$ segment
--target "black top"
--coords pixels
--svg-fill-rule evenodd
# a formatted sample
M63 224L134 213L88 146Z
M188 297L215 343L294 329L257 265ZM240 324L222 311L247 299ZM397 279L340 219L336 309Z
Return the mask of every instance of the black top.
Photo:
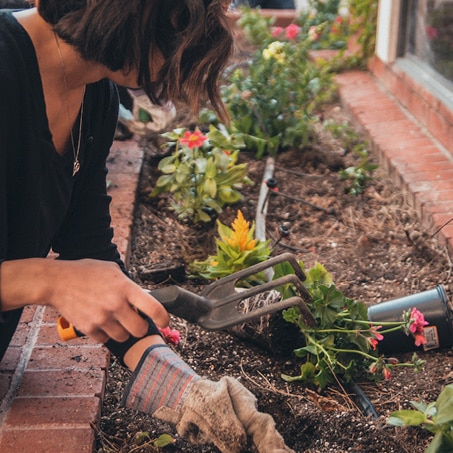
M0 261L34 257L46 257L51 248L63 259L92 258L117 262L125 270L116 246L112 244L113 230L110 224L109 204L111 199L106 190L106 160L114 136L118 112L118 98L116 88L110 81L104 80L87 86L84 102L83 125L79 158L81 170L72 178L73 154L60 156L55 149L49 128L40 74L36 54L29 36L9 11L0 11ZM9 340L8 323L14 323L13 332L18 318L13 312L4 312L5 324L0 325L0 359ZM78 120L73 132L75 144L78 140Z

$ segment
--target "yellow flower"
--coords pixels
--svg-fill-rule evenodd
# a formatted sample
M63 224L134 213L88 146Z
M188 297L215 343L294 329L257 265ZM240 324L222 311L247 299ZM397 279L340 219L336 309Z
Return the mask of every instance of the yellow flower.
M285 44L279 41L274 41L265 49L262 51L263 58L268 60L272 58L273 58L279 62L279 63L283 63L285 60Z
M240 251L253 250L257 243L257 239L252 239L251 234L250 226L250 222L246 221L243 216L242 212L238 209L238 214L236 218L232 224L232 234L230 238L226 238L226 240L231 247L238 247Z

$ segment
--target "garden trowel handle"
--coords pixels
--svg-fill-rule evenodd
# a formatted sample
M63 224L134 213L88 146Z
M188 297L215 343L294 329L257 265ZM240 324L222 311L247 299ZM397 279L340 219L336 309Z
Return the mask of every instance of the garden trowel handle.
M182 318L192 323L196 323L200 317L208 313L212 308L212 302L208 299L177 286L170 286L154 290L144 290L149 294L159 301L166 309L169 313ZM63 317L61 315L57 321L57 328L60 339L67 341L85 335L77 329Z
M59 336L61 340L68 341L75 338L84 336L84 334L77 329L63 317L61 315L57 320L57 328Z

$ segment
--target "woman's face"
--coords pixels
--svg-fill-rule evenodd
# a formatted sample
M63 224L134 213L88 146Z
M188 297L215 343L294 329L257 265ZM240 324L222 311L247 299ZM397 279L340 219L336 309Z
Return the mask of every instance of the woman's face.
M109 71L110 73L107 77L112 81L118 85L129 88L134 89L140 89L138 81L138 69L133 68L131 69L124 69L117 71ZM154 56L150 61L150 69L151 75L158 74L164 62L163 57L159 54Z

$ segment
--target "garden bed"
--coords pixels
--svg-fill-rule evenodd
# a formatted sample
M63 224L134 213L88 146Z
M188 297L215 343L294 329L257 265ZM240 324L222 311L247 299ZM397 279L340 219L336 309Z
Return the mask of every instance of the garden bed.
M270 197L266 222L267 236L273 242L277 241L279 225L288 226L290 235L280 241L273 254L291 251L310 268L318 260L333 276L336 287L348 297L370 305L430 289L441 283L451 300L450 280L452 265L443 248L422 229L414 212L405 203L404 196L378 168L362 195L351 196L345 192L346 183L339 176L338 169L358 164L358 157L349 152L342 143L320 126L318 140L302 150L285 152L278 155L274 176L278 183L279 194ZM429 432L414 428L396 428L386 424L386 419L393 410L410 407L410 400L434 401L442 388L453 381L452 349L418 353L426 362L424 370L416 374L410 368L396 368L391 379L375 383L358 378L357 383L375 409L378 418L364 414L354 393L338 384L322 390L302 383L286 383L280 374L299 375L301 361L292 354L292 325L279 323L271 342L257 336L252 343L229 332L209 332L173 316L172 327L180 329L182 340L175 350L200 374L216 381L224 375L235 376L258 397L260 410L271 413L289 446L299 453L356 452L423 452L431 439ZM218 234L215 224L192 225L177 220L165 197L150 200L149 195L159 175L156 166L162 154L151 138L146 144L146 154L139 190L132 247L131 274L144 288L154 288L175 283L199 293L206 283L184 278L186 266L195 259L202 259L215 252L214 239ZM120 407L118 402L130 374L112 360L106 392L98 443L99 452L156 452L149 441L139 447L136 435L147 431L153 440L163 433L175 434L173 428L154 419ZM244 200L224 210L218 219L229 226L240 208L247 220L254 221L265 160L255 160L252 154L242 153L241 161L247 162L252 185L243 187ZM183 452L217 452L212 446L193 446L176 437L176 443L164 450ZM322 114L323 120L332 119L341 125L346 118L341 106L331 106ZM410 360L412 353L394 354L401 361Z

